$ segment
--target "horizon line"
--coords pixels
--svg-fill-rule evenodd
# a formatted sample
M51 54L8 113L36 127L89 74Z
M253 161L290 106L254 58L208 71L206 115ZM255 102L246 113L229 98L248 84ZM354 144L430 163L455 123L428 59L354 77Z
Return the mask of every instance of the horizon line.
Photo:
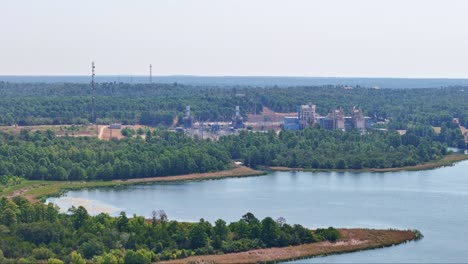
M202 75L180 74L173 74L171 75L152 75L154 79L154 77L179 77L212 78L296 78L337 79L344 79L348 78L353 79L451 79L468 80L468 77L426 77L414 76L410 77L392 76L393 77L385 76L372 77L366 76L312 76L290 75ZM55 74L35 75L37 74L28 75L18 74L20 75L13 74L11 75L0 75L0 79L2 77L87 77L91 75L75 74L68 75L64 74ZM96 75L97 78L102 77L149 77L149 75L144 75L138 74L134 75L130 74L104 74L100 75Z

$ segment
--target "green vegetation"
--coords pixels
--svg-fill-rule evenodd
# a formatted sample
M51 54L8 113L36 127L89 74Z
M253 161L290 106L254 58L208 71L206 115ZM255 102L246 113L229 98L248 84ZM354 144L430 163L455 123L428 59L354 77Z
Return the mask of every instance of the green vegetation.
M20 185L24 182L24 178L23 178L16 176L9 175L5 175L0 177L0 192L1 194L4 190L5 189L10 189Z
M175 116L182 117L186 106L190 105L194 115L202 120L229 120L233 115L235 105L240 105L242 115L261 111L262 107L268 107L277 112L296 112L298 105L311 101L317 105L317 110L322 116L339 107L343 108L346 115L354 105L363 109L364 113L377 121L390 121L382 127L392 129L411 129L418 126L431 126L442 127L442 134L439 139L451 146L464 147L457 127L453 125L453 118L458 118L461 125L468 128L468 109L466 105L468 94L465 87L451 87L436 89L376 89L357 87L348 91L339 86L301 87L201 87L176 84L149 84L103 83L97 84L96 90L95 111L98 120L92 120L91 115L92 108L89 85L73 83L12 83L0 82L0 121L0 125L77 124L98 123L105 124L116 122L127 124L139 124L153 126L162 125L167 126L172 124ZM236 94L243 94L243 97L236 97Z
M347 132L322 130L315 127L301 131L282 131L278 136L274 132L266 133L259 133L241 132L239 136L229 136L220 138L220 144L224 145L233 159L243 159L247 165L254 167L259 165L292 167L297 168L328 169L390 168L407 166L411 166L421 163L442 158L446 153L446 146L438 142L432 141L431 137L419 137L416 132L410 131L402 136L393 131L373 131L363 135L355 131Z
M84 263L88 261L99 263L150 263L154 261L184 258L195 255L218 254L247 251L252 249L296 245L327 240L334 241L339 238L339 232L333 228L311 231L299 225L288 225L282 217L275 221L270 217L260 220L250 213L245 214L239 221L228 224L221 219L212 224L202 219L197 223L183 223L169 220L163 211L154 211L150 221L136 215L129 219L123 211L118 218L113 218L106 214L90 216L83 207L71 208L68 214L60 214L52 204L29 203L25 198L16 197L11 200L0 198L0 236L3 243L0 243L0 259L1 263L34 262L48 260L56 264L62 261L69 263Z
M0 181L7 183L17 178L8 175L13 175L32 180L50 180L67 181L127 179L209 172L228 169L232 159L242 159L248 166L255 167L259 165L322 169L342 169L391 168L409 166L440 159L446 154L446 145L433 141L431 136L419 136L418 131L410 130L403 136L391 131L371 131L364 135L357 132L328 131L317 128L312 128L301 131L283 131L278 136L275 132L264 133L242 132L238 135L223 137L218 141L204 140L197 140L183 134L159 129L146 131L145 140L140 137L121 140L102 141L95 138L55 137L53 131L33 132L24 129L17 135L0 132Z
M81 138L63 137L55 138L53 132L49 131L44 132L23 130L18 136L0 132L0 176L13 175L19 176L32 180L103 180L137 178L195 173L223 170L229 168L230 158L220 145L209 141L197 141L180 133L173 133L163 130L147 131L146 141L140 138L132 139L104 141L89 137Z

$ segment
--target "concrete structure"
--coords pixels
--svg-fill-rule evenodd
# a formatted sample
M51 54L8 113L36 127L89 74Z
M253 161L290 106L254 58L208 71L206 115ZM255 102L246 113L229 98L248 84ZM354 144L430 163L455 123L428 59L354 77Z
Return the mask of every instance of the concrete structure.
M308 105L301 105L299 110L298 112L298 116L301 127L302 128L310 127L314 125L316 122L317 115L316 112L316 105L313 105L310 101Z
M315 124L319 124L322 129L330 130L334 130L336 129L344 131L348 131L353 129L357 129L363 131L371 127L373 123L371 117L364 117L361 110L355 107L353 107L351 116L345 116L343 109L339 108L328 114L324 117L319 115L316 111L316 106L311 103L307 105L301 105L298 111L298 118L300 129L302 129L313 126ZM289 130L295 130L295 120L292 118L284 118L284 129Z
M122 127L122 125L117 123L113 123L115 124L110 124L109 127L111 129L121 129Z
M334 111L334 116L333 116L335 123L335 128L333 129L345 130L344 115L343 108L342 110L341 108Z
M322 129L331 130L338 129L344 131L346 130L345 119L344 113L342 109L338 109L331 113L330 113L325 117L317 117L318 123Z
M355 128L362 131L366 129L365 123L365 119L360 109L353 107L352 114L353 124L354 128Z

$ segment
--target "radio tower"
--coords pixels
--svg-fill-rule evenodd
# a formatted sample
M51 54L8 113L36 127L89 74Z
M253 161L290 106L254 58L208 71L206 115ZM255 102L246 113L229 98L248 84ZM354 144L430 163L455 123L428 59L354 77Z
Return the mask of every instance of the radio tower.
M150 76L149 81L150 79L150 83L152 83L152 65L151 64L149 65L150 71Z
M92 113L91 117L93 124L95 121L95 112L94 114L95 108L95 97L94 99L95 85L94 79L95 75L95 64L93 60L92 65L92 75L91 90L92 108Z

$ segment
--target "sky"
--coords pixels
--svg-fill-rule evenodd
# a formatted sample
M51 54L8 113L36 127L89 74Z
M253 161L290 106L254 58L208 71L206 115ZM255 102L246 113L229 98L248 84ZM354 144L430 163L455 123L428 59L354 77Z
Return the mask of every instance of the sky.
M89 75L91 60L96 62L96 75L147 75L149 70L149 64L153 64L153 75L255 76L381 77L468 78L468 1L464 0L220 0L84 0L77 1L56 0L0 0L0 75Z

